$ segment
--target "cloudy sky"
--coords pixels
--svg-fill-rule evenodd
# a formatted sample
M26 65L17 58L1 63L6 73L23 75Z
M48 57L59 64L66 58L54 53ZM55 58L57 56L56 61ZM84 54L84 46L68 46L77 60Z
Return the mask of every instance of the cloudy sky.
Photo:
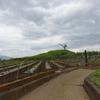
M87 50L99 50L100 52L100 0L49 0L0 0L0 55L4 55L12 57L21 57L39 54L40 53L46 52L50 50L62 49L62 47L58 44L60 43L64 44L65 43L69 44L67 49L70 50L77 52Z

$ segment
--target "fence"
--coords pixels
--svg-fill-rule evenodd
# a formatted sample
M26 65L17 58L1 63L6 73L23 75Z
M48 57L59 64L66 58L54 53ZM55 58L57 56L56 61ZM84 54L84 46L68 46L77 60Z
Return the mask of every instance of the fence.
M93 65L91 66L96 66L100 65L100 55L97 51L96 53L94 52L87 52L86 50L82 53L77 53L69 54L64 56L56 57L55 59L56 61L60 61L66 63L70 63L71 65L84 66Z
M48 60L48 58L43 59L27 60L22 61L18 60L14 61L8 60L0 60L0 85L2 85L2 84L14 81L25 78L25 77L29 77L36 74L43 72L54 70L64 69L67 68L79 66L85 66L89 64L89 65L96 66L100 65L100 57L99 53L97 53L93 52L89 53L85 50L85 52L83 53L72 53L71 55L71 53L67 55L57 57L53 59Z

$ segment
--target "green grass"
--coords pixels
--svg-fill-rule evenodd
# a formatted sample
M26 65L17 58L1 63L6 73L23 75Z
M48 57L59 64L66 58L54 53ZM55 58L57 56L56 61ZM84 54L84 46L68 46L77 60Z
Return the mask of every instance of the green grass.
M100 62L100 58L96 60L94 59L90 59L89 58L88 63L93 63L91 62L98 63Z
M0 62L0 66L11 65L13 64L9 61L2 61L4 62Z
M87 51L87 54L90 55L95 53L96 55L100 54L100 51ZM85 54L85 52L79 52L79 54Z
M29 64L33 62L34 61L27 61L23 60L17 61L18 60L13 61L9 60L5 60L1 62L0 63L0 67L8 65L13 66L23 64L21 65L28 64Z
M75 54L76 53L68 50L53 50L46 53L44 53L37 55L28 57L16 58L11 59L14 60L25 60L25 59L29 60L42 59L49 59L47 60L53 59L60 56L71 54Z
M77 63L81 61L82 60L84 60L85 62L84 56L84 52L82 52L76 53L69 50L54 50L44 53L42 53L38 55L28 57L16 58L12 58L8 61L9 62L5 61L8 66L10 61L10 65L11 64L10 60L13 61L14 61L14 63L18 64L19 63L19 64L23 61L25 60L26 62L23 63L28 63L29 60L43 60L43 59L47 60L51 60L55 59L64 61L65 62L72 62ZM100 61L100 59L95 60L94 56L93 58L92 56L89 60L88 58L88 63L93 63L91 62L95 63L99 63ZM99 55L100 53L100 51L92 51L87 51L87 55L89 56L94 54L94 52L95 52L95 55ZM2 62L1 64L0 62L0 66L3 66ZM17 62L18 60L19 62Z
M92 73L90 77L88 78L95 83L99 88L100 86L100 69Z

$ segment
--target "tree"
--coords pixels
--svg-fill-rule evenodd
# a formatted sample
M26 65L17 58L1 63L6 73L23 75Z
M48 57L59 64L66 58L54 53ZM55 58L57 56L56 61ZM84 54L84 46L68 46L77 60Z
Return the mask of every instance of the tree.
M68 48L67 43L63 44L58 44L61 45L64 49L65 50L66 50L67 46Z

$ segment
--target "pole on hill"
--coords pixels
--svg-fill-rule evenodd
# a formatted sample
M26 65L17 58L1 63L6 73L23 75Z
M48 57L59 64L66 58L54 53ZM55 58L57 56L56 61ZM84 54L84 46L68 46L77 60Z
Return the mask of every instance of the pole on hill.
M85 58L86 66L88 66L87 54L86 49L85 51Z

